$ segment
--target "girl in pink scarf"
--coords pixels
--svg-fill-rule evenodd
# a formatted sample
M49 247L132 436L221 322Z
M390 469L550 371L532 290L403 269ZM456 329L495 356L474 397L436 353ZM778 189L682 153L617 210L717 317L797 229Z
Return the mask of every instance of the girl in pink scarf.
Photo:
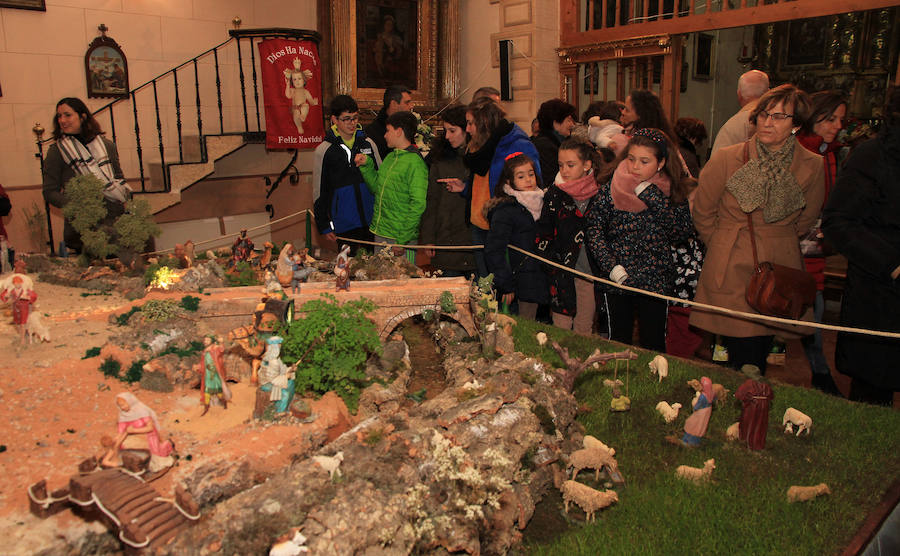
M592 273L585 246L585 216L590 209L590 204L599 189L594 172L597 154L591 144L582 140L570 138L563 142L558 151L559 174L554 184L549 187L544 197L544 209L538 224L539 236L538 250L542 256L567 267L588 274ZM549 279L550 297L553 322L555 326L587 335L592 332L596 306L593 283L565 270L547 265Z

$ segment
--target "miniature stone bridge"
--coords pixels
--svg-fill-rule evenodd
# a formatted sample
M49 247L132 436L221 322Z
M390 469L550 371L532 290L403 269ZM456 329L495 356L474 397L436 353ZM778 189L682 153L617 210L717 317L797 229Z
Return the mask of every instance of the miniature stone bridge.
M447 316L456 321L471 335L477 333L469 305L469 283L464 277L453 278L416 278L375 281L351 281L350 290L336 292L334 282L319 282L303 283L299 294L291 295L288 288L286 292L297 310L307 301L319 298L322 293L333 294L341 303L364 297L373 301L378 308L367 316L375 322L381 340L385 340L399 323L428 309L439 310L441 294L446 290L452 295L458 311ZM210 296L204 297L200 307L199 316L210 321L211 326L218 330L229 330L236 327L249 324L262 296L260 287L236 287L209 289Z

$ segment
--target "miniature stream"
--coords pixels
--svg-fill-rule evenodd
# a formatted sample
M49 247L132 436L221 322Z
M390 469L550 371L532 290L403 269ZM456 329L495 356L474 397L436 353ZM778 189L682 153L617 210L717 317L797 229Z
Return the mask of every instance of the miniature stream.
M397 330L404 338L409 348L409 354L412 371L407 391L406 406L433 398L447 387L442 364L442 354L436 348L436 344L432 338L427 324L419 318L405 320Z

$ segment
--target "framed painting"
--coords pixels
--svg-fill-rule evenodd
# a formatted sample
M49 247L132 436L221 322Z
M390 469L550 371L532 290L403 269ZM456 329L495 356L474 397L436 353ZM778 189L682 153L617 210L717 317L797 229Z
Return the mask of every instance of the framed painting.
M92 98L115 98L128 97L129 91L127 59L118 44L104 34L90 43L85 56L85 65L87 88L87 97Z
M455 95L459 87L459 0L318 0L320 29L325 29L320 53L324 65L330 74L323 82L325 98L330 98L337 94L349 94L358 102L362 113L375 113L381 107L384 89L392 85L405 85L411 90L417 111L428 113Z
M0 7L23 9L42 11L46 11L45 0L0 0Z
M404 85L412 89L417 89L417 50L418 2L414 0L356 0L356 19L357 45L356 62L357 86L363 88L385 88L392 85Z
M787 40L784 58L784 67L799 67L812 68L825 66L826 50L829 40L829 18L825 17L790 21L788 25Z
M695 40L694 59L692 79L706 81L711 79L714 62L714 35L707 33L697 33Z

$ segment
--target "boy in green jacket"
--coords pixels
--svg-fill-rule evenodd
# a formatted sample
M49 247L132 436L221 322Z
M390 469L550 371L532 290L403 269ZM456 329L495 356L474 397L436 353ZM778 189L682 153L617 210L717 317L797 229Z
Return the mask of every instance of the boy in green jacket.
M392 149L376 171L372 158L360 153L354 159L375 199L370 229L375 236L375 242L394 243L404 245L415 244L418 238L420 218L425 209L428 183L428 170L421 155L412 143L418 122L411 112L396 112L387 118L385 137L388 147ZM415 263L415 250L406 250L406 256L411 263Z

